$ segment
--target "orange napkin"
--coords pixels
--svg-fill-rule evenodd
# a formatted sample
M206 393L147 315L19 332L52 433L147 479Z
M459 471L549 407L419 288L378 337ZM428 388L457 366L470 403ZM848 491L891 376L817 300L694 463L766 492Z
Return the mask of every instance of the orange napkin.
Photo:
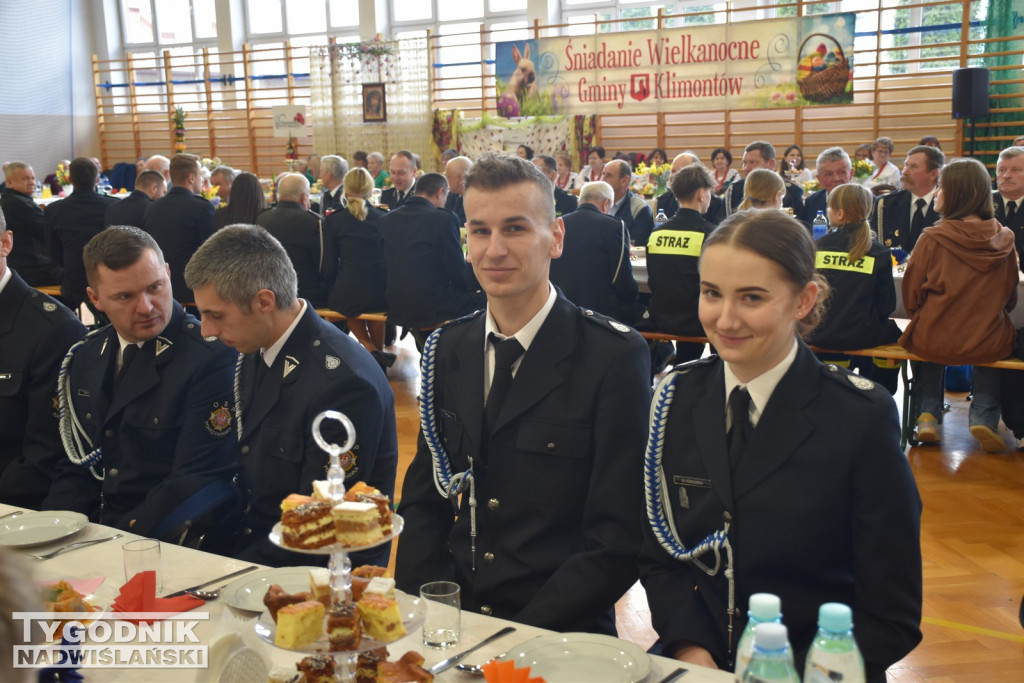
M156 581L155 572L151 570L138 573L121 587L119 595L114 600L111 607L112 612L141 612L164 613L164 616L188 611L206 603L202 600L188 595L184 595L172 598L156 598L155 593ZM146 624L163 617L156 616L152 619L145 619ZM134 624L140 620L131 619Z
M517 669L512 659L503 661L492 661L485 664L482 667L487 683L546 683L543 677L530 677L530 668Z

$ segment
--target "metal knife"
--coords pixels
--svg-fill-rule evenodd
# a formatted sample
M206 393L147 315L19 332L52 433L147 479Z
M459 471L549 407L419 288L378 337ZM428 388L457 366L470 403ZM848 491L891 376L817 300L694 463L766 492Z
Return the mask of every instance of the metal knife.
M429 670L432 675L436 675L452 667L473 652L490 643L515 631L515 627L508 626L502 629L477 644L458 654L448 658L432 666Z
M659 683L671 683L677 680L687 674L689 670L684 668L677 668L677 669L658 682Z
M197 585L163 596L165 598L177 597L183 595L188 591L200 589L215 583L236 577L249 572L253 570L258 569L258 565L250 565L250 566Z

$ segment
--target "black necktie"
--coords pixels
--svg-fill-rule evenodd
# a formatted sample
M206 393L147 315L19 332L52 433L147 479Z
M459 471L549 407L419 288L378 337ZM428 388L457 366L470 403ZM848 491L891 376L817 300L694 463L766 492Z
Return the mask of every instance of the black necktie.
M728 402L732 420L732 426L728 433L729 458L731 470L734 474L748 442L752 427L749 417L750 396L745 387L735 386L730 394Z
M256 356L256 363L254 383L254 389L258 389L261 385L269 369L267 364L261 354Z
M1006 207L1006 221L1008 222L1014 218L1016 213L1017 207L1017 202L1013 201L1008 201Z
M116 391L126 373L129 366L138 354L141 348L135 343L130 343L123 349L121 357L121 366L115 376L114 390Z
M911 225L911 235L914 240L918 236L919 236L924 226L924 222L925 208L927 204L926 200L923 198L916 199L916 209L913 215Z
M485 408L485 427L488 434L496 423L502 406L513 382L512 367L516 361L524 352L522 345L514 338L500 340L492 333L489 337L489 341L494 347L494 370Z

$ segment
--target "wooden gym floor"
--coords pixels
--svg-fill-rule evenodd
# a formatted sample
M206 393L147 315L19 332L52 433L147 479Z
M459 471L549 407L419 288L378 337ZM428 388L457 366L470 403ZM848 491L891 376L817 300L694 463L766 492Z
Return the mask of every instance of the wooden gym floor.
M993 455L981 451L967 429L967 394L946 394L952 409L944 417L941 446L908 448L908 455L924 504L921 539L923 555L924 599L921 645L889 670L890 683L963 683L1024 682L1024 632L1017 616L1024 590L1024 454L1013 449L1016 441L1004 427L1001 432L1007 442L1007 453ZM415 450L418 427L417 397L419 384L418 355L408 337L395 350L400 357L388 374L395 394L400 458L396 499ZM646 648L655 640L645 593L638 583L616 604L620 636Z

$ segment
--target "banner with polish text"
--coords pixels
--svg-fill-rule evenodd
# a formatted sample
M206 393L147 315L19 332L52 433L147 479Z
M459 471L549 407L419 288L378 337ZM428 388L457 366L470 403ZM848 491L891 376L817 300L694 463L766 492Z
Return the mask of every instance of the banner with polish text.
M508 117L558 114L637 113L668 111L769 108L852 103L852 61L855 13L835 14L643 31L499 42L496 46L497 113Z

